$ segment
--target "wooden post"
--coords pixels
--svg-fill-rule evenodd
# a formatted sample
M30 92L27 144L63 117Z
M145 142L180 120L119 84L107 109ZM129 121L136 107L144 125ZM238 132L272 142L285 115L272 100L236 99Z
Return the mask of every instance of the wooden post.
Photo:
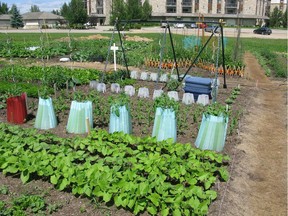
M57 87L55 82L54 84L54 91L55 99L57 96Z
M90 135L91 131L89 120L90 119L86 118L86 126L88 131L88 135Z

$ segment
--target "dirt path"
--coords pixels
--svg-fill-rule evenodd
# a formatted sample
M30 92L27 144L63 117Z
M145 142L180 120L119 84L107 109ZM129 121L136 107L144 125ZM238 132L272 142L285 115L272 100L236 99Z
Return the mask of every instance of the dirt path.
M265 77L264 72L253 55L246 53L245 58L246 70L248 78L255 87L250 90L256 91L256 96L249 109L246 113L240 129L240 133L241 143L236 147L233 168L231 177L219 215L271 216L287 215L287 99L287 82L272 81ZM258 83L256 88L257 79Z

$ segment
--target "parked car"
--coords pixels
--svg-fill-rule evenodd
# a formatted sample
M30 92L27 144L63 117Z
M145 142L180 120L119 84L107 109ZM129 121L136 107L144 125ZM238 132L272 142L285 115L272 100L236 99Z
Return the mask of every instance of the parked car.
M266 27L261 27L256 29L252 32L255 34L269 35L272 34L272 30L270 28Z
M217 26L208 26L205 28L205 32L213 32L214 30ZM218 33L220 33L220 27L218 27L215 32Z
M199 26L200 29L205 29L207 26L207 24L205 23L200 23Z
M195 23L191 23L193 24L187 24L185 25L187 29L188 28L198 28L197 24Z
M173 26L176 28L184 28L186 26L182 23L177 23Z
M161 28L166 28L167 24L166 22L161 22Z

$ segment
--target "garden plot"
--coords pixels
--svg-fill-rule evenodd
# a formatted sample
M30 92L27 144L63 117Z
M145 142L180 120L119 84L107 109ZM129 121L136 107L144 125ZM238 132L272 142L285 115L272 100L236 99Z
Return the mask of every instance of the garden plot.
M159 83L146 80L148 73L153 72L157 73L157 68L145 67L146 77L142 75L142 80L122 79L123 71L113 72L109 71L105 75L87 70L77 73L64 70L44 78L49 87L47 91L53 102L57 123L56 127L47 130L63 138L55 138L47 134L45 130L40 130L40 137L41 143L33 142L31 147L25 140L22 144L24 149L32 149L22 154L46 162L38 167L27 168L22 164L18 167L14 161L13 145L7 145L3 146L7 152L11 151L12 160L4 161L1 167L4 173L19 173L21 180L25 182L32 180L34 175L48 179L57 189L70 191L74 194L94 198L109 205L111 203L118 207L124 208L135 214L142 212L147 212L153 215L159 212L163 215L174 214L174 215L207 214L209 204L217 198L217 190L213 185L228 178L226 167L228 158L220 154L196 149L194 144L200 127L203 113L220 114L225 110L225 101L231 97L229 109L231 122L227 131L227 141L224 152L229 154L236 134L236 129L241 113L238 107L245 98L241 94L231 98L233 90L237 88L237 84L232 84L230 89L219 89L217 102L223 106L219 109L196 103L187 105L182 103L183 93L182 87L176 88L174 84L166 83L169 79L169 73L162 74ZM170 140L159 142L151 138L156 119L155 100L152 99L152 92L163 88L163 93L173 98L178 98L178 101L171 100L176 107L175 112L176 119L175 126L176 143ZM134 88L135 92L129 95L127 105L131 114L131 129L126 133L133 133L132 137L121 134L109 134L111 118L111 102L119 99L119 92L112 91L112 83L119 83L122 92L126 85ZM19 140L25 139L20 134L29 134L30 140L38 140L36 132L21 128L34 128L40 102L36 93L31 90L27 97L28 114L20 128L3 126L3 131L12 135L14 130L19 131ZM87 124L74 122L68 123L73 101L91 101L92 107L89 112L92 119L86 117L84 112L80 114L89 120ZM47 75L52 71L47 68L36 68L38 73L30 73L26 70L21 70L22 73L17 73L16 67L13 77L5 77L14 80L16 73L18 81L28 82L20 74L28 72L30 85L42 83L34 77L42 72ZM105 90L93 89L90 84L90 80L97 80L105 86ZM77 131L71 130L70 126L80 124L83 129L88 125L91 130ZM198 76L213 77L210 72L196 68ZM190 170L192 164L197 164L200 160L200 167L208 165L206 170ZM84 53L74 53L74 60L86 61ZM140 65L138 56L132 55L132 61L133 65ZM4 106L1 112L1 120L5 123L7 118ZM150 92L149 97L137 93L145 88ZM135 51L142 46L129 43L130 49ZM48 161L56 159L59 163L52 166ZM73 171L67 173L62 161ZM72 157L61 153L75 151ZM87 180L83 180L83 173L90 173ZM159 163L164 166L158 172L156 167ZM95 184L93 174L100 177ZM43 155L43 147L49 154ZM72 62L63 64L72 67ZM48 61L40 64L48 66ZM121 147L126 154L122 155ZM192 163L182 166L188 161ZM208 158L207 164L202 163ZM187 194L185 197L177 194ZM190 175L195 171L195 176ZM60 152L54 152L57 148ZM175 153L175 157L169 157ZM88 182L84 186L83 181ZM159 161L160 157L165 160ZM65 144L71 143L69 147ZM63 149L59 148L63 144ZM171 163L166 162L171 159ZM129 188L124 187L129 184Z
M77 98L81 98L85 100L90 100L93 105L93 128L90 133L95 135L95 130L104 129L105 132L109 131L110 110L111 105L107 99L111 96L111 100L119 98L119 93L111 92L111 87L112 83L106 82L106 92L100 92L90 87L89 82L86 81L87 85L83 80L83 84L65 89L57 91L51 94L56 115L58 123L56 127L48 131L66 139L71 139L78 136L73 133L67 133L67 126L69 115L71 102ZM147 143L150 138L146 138L152 135L153 126L155 114L154 101L151 94L148 98L141 98L136 94L129 96L129 108L131 112L132 134L143 139ZM207 111L208 107L195 103L190 105L186 105L179 100L176 104L180 107L176 114L177 118L177 142L188 143L189 148L194 145L201 122L202 113ZM152 201L148 201L144 204L133 204L129 195L131 201L129 209L134 212L145 210L152 214L156 211L162 211L165 216L167 206L159 207L157 203L158 195L153 195ZM33 128L35 124L35 118L37 114L39 101L37 98L29 97L27 99L29 117L21 126L25 128ZM155 88L155 82L139 80L128 81L134 86L137 93L143 87L147 88L151 93ZM116 206L126 206L128 205L115 198L117 193L106 191L108 195L97 193L96 197L100 197L105 203L112 199ZM67 187L70 188L70 183L65 181L59 177L54 176L51 180L60 191ZM225 104L225 100L231 95L232 91L236 86L229 90L225 89L219 89L218 98L219 103ZM171 207L171 212L175 211L179 212L198 211L204 212L207 211L206 207L196 210L198 207L194 210L182 206L178 207ZM236 135L235 129L239 116L236 116L233 124L228 131L228 139ZM1 121L6 122L6 111L4 107L1 111ZM231 147L232 143L227 142L224 152L228 152ZM26 170L22 180L26 181L30 178ZM75 194L82 194L78 185L74 190ZM179 98L183 97L183 91L180 87L178 90ZM158 83L158 89L164 87L166 83ZM79 136L86 140L87 133L85 133ZM164 88L163 94L168 95L168 91ZM234 100L235 108L237 105L239 100ZM210 186L206 185L207 190L214 184L212 182ZM93 196L87 190L86 195ZM213 191L213 197L211 201L216 197ZM116 75L111 73L107 77ZM237 99L241 100L241 93ZM144 184L141 190L147 187ZM123 91L123 83L120 90ZM85 72L86 76L90 73ZM108 149L102 150L106 152ZM8 168L7 173L10 173ZM201 206L202 201L199 201ZM101 154L108 154L102 152ZM135 202L137 203L138 197ZM45 133L43 130L41 133Z

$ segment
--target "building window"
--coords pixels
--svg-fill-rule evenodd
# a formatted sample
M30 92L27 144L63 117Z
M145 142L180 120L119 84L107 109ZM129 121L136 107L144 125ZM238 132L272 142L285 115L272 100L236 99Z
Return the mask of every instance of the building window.
M167 0L166 3L166 12L169 13L176 13L176 0Z
M212 0L208 0L208 13L211 13L212 11L212 5L213 1Z
M84 7L86 10L87 12L87 0L85 0L83 1Z
M226 14L237 14L237 8L235 9L231 8L227 8L229 9L226 9Z
M96 3L96 13L99 14L104 14L103 5L103 0L97 0Z
M199 0L195 0L195 13L198 13L199 11Z
M222 8L221 0L217 0L217 13L220 14L221 12L221 6Z
M98 8L97 9L96 13L99 14L103 14L103 7L102 9Z
M166 6L176 6L176 0L167 0L166 2Z
M226 6L225 4L226 8L237 8L237 1L235 0L226 0Z
M192 8L190 7L182 7L182 13L192 13Z
M183 7L187 6L191 6L192 5L192 1L190 0L182 0L182 5Z
M181 5L182 3L182 13L192 13L192 1L190 0L182 0Z
M167 13L176 13L176 7L167 7L166 10L167 8Z

